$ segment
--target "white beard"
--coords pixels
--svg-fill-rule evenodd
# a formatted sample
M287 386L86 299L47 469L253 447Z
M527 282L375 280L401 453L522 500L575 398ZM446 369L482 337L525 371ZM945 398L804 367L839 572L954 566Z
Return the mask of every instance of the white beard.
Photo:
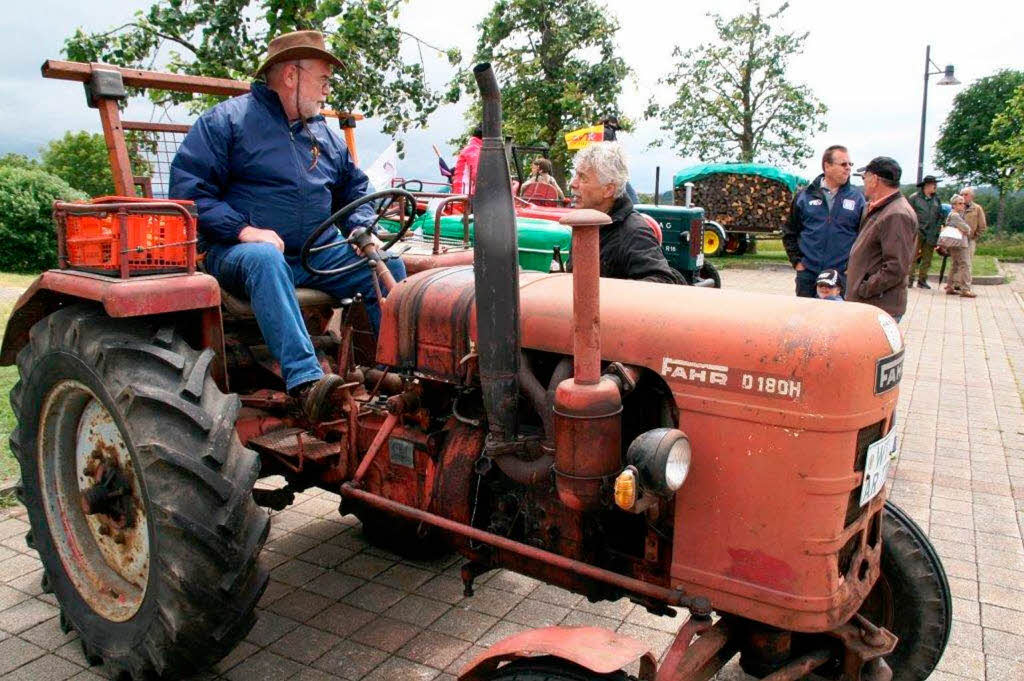
M304 119L309 119L319 114L321 110L322 104L321 100L306 100L300 99L298 103L298 109L300 116Z

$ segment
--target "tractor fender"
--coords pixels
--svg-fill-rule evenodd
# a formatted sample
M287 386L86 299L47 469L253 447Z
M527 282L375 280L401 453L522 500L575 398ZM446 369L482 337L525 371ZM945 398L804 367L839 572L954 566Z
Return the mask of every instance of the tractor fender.
M597 674L607 674L620 670L637 660L641 660L640 679L653 679L655 667L655 658L648 645L636 639L600 627L571 627L554 626L525 631L508 637L496 643L466 666L458 677L458 681L483 681L503 662L526 658L549 656L575 664Z
M722 225L716 221L712 220L704 220L704 229L706 230L710 229L718 234L723 243L727 240L727 236L726 231Z
M70 270L50 270L41 274L19 298L9 318L0 351L0 367L15 364L18 352L28 342L30 329L39 321L61 307L83 301L92 301L101 304L109 317L134 317L183 312L203 313L204 319L197 327L203 330L202 338L195 338L196 342L214 349L221 363L213 372L224 389L224 346L220 304L221 300L219 283L212 276L200 273L156 275L130 279L122 279Z

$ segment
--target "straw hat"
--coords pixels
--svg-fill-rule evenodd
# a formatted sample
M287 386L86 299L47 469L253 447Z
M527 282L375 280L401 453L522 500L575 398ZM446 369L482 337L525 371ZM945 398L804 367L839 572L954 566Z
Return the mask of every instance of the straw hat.
M305 30L283 34L273 39L269 44L266 58L254 75L258 78L271 66L277 63L305 59L321 59L326 61L336 68L342 68L342 61L329 52L326 48L324 37L321 32L312 30Z

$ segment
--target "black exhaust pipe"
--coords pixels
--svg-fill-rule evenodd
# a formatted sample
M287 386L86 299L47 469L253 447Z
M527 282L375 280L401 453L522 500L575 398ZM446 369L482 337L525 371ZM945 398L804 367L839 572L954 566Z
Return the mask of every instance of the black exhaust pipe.
M483 119L482 123L483 143L479 159L473 209L475 216L474 270L476 294L478 358L483 400L489 426L489 446L512 442L518 434L518 378L520 349L518 252L516 224L507 157L502 137L502 112L499 88L490 63L480 63L473 68L482 101Z

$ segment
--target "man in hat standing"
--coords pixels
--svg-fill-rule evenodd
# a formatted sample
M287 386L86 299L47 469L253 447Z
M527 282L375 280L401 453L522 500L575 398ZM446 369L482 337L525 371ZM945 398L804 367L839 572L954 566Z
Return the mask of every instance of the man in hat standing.
M943 220L940 201L937 195L937 179L932 175L926 175L918 185L919 190L910 196L909 201L917 216L917 251L920 255L919 267L917 274L917 284L920 288L927 289L931 288L927 282L927 278L938 236ZM913 285L913 271L907 281L908 288Z
M297 31L274 38L249 93L220 103L200 116L182 143L171 165L169 196L194 200L198 209L199 248L206 253L205 267L230 293L249 300L269 350L279 362L286 387L312 420L319 419L328 395L343 379L323 372L304 324L294 287L316 288L339 298L362 294L375 331L381 315L370 268L356 268L346 275L313 276L302 267L298 255L308 236L335 211L369 193L368 178L353 162L347 148L319 114L328 93L333 69L342 67L342 62L327 50L321 32ZM319 270L335 269L355 262L362 256L347 245L313 254L311 264ZM372 224L376 213L368 203L352 213L341 231ZM406 277L402 261L390 258L386 263L397 281ZM340 234L327 232L320 245L343 239Z
M864 180L864 194L869 202L861 221L859 233L849 255L846 300L850 302L860 302L878 306L899 322L905 312L907 299L906 279L912 265L917 231L917 218L913 209L899 191L901 171L899 164L890 157L876 157L866 166L857 170Z
M970 228L966 256L967 264L964 279L966 286L970 289L972 278L973 259L979 239L987 230L987 220L985 212L981 205L975 202L975 191L973 187L966 187L959 193L964 197L965 205L963 216Z

